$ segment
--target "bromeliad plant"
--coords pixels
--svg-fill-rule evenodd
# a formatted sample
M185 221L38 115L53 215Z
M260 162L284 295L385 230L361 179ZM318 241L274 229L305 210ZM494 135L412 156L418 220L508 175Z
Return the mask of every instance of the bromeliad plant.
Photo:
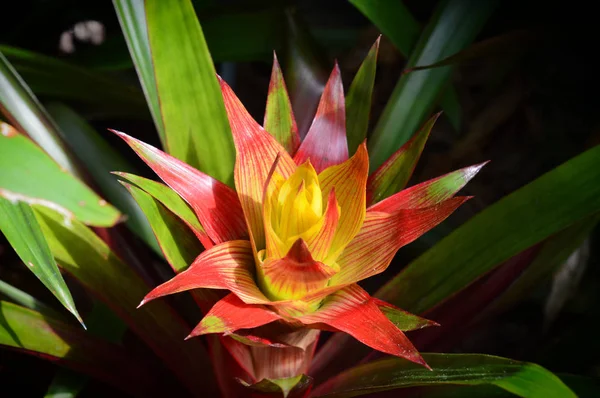
M372 297L358 283L387 269L397 251L443 221L468 198L455 195L484 165L479 163L405 189L438 114L430 119L402 146L397 144L401 134L388 134L395 127L410 135L433 106L449 70L427 70L417 77L405 73L389 105L395 109L415 82L429 82L416 106L385 114L383 126L366 139L378 43L370 51L345 97L337 65L325 86L308 133L300 134L279 65L274 61L263 127L252 118L224 80L218 80L190 0L114 1L165 152L123 133L116 132L166 184L140 177L74 112L60 103L43 108L5 57L0 54L0 110L17 128L0 123L0 229L23 262L78 319L91 327L88 333L73 325L63 314L0 280L0 345L49 358L135 396L217 396L232 397L255 396L346 397L399 388L435 385L493 385L523 397L573 397L573 393L555 376L539 366L486 355L420 354L404 333L438 324L398 308L425 315L447 298L462 299L461 290L489 271L500 271L500 282L506 281L503 262L531 247L539 254L533 276L548 274L570 247L576 247L598 220L600 187L586 182L600 178L598 147L570 161L484 211L419 257ZM23 74L50 66L57 76L64 65L63 83L72 78L82 84L68 92L119 116L125 107L139 108L139 92L122 87L122 83L69 64L3 47ZM439 34L443 22L424 31L421 43L444 40L443 45L416 45L414 62L433 49L453 49L466 45L489 10L488 2L445 1L436 18L451 16L453 35ZM116 223L126 218L87 186L89 175L128 218L127 226L169 263L176 276L152 273L165 265L130 243ZM74 397L82 388L81 374L59 372L49 390L68 390ZM58 267L86 291L72 297ZM352 0L359 9L378 20L375 2ZM317 350L320 331L337 332ZM450 311L443 318L468 322L463 313ZM531 276L514 283L524 291L536 278ZM390 357L372 362L367 347ZM416 44L393 38L403 53ZM87 297L92 310L78 312L75 307ZM128 170L116 173L128 192L122 189L108 170ZM189 294L161 297L189 290L196 303L185 301ZM489 286L499 287L493 273L486 276ZM482 390L475 387L464 395L478 396ZM141 350L135 336L150 348Z
M349 158L346 134L345 102L339 68L335 67L324 90L315 118L304 140L300 141L279 66L275 59L269 93L265 124L278 130L270 133L253 120L229 86L220 78L220 83L237 153L235 168L235 190L164 152L122 133L117 132L160 177L192 207L203 229L197 233L206 250L186 270L153 290L144 299L142 304L165 295L193 289L225 289L231 292L212 307L189 337L212 333L229 335L239 330L267 326L251 339L270 347L291 346L305 351L304 357L254 362L260 369L259 378L277 379L298 377L307 371L319 335L310 329L341 331L375 349L429 367L402 331L430 326L436 323L405 312L371 296L356 283L384 271L399 248L413 241L445 219L468 198L453 196L483 165L476 165L424 183L377 201L374 197L381 193L380 180L395 181L399 173L408 174L398 163L412 148L414 142L409 142L369 177L369 161L366 143L361 144L354 155ZM299 340L289 343L289 337L275 333L268 326L272 323L283 324ZM382 309L401 320L398 327L387 318ZM275 112L273 101L284 101L285 106ZM278 124L273 118L292 121L289 125ZM269 334L269 340L262 337L260 333ZM433 119L425 128L431 128Z

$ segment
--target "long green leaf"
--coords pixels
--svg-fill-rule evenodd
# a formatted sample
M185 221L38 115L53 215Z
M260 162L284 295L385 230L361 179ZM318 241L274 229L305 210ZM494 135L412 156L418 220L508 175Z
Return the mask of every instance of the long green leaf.
M380 360L353 368L329 380L314 391L313 397L345 398L364 395L382 391L419 386L454 385L474 385L491 384L521 397L532 398L567 398L576 396L559 378L541 366L488 355L468 354L423 354L424 358L432 368L432 371L398 358Z
M350 86L346 100L346 116L347 114L346 129L349 155L353 155L360 144L364 141L367 136L371 106L373 87L374 86L377 60L380 38L378 38L376 42L372 47L360 67Z
M190 0L174 0L167 2L160 0L147 0L145 4L149 39L161 112L166 134L166 148L170 154L224 182L232 184L235 153L230 129L214 67L199 23Z
M154 396L161 391L166 394L168 378L161 372L146 361L133 357L121 347L96 338L80 329L44 313L40 313L8 302L0 301L0 345L7 346L34 355L43 355L45 359L54 361L61 365L84 372L89 375L116 387L135 396Z
M119 184L117 180L110 172L116 170L135 171L134 167L105 141L87 122L70 108L60 103L51 103L46 106L49 113L60 127L63 137L81 162L86 166L91 176L109 201L122 211L127 216L126 223L128 227L159 254L160 250L149 224L140 208L126 190Z
M371 138L370 145L370 153L371 169L376 169L395 151L410 138L428 115L451 75L452 67L445 67L420 71L403 75L396 86ZM473 41L496 5L496 1L450 0L442 3L426 28L408 62L406 67L431 64L461 50Z
M152 348L168 368L172 369L187 388L194 392L205 391L213 392L214 383L210 370L210 363L207 354L198 338L183 342L190 329L162 300L136 310L136 307L150 289L135 272L125 265L112 253L107 245L88 228L76 220L66 225L61 215L47 208L35 207L36 216L53 254L58 264L123 319L130 329Z
M30 206L23 202L13 203L6 199L0 197L0 229L28 269L47 287L66 309L70 311L85 328L83 321L77 310L70 292L59 270Z
M411 312L420 313L426 311L474 281L479 277L523 250L568 227L577 221L600 211L600 157L600 145L572 159L504 198L480 213L456 230L410 264L407 268L378 291L377 296Z
M68 172L64 170L36 145L30 140L6 124L0 123L0 174L0 196L50 206L60 211L67 218L76 218L85 223L96 226L112 226L119 220L120 214L116 209L98 196L89 188Z
M50 118L33 93L0 51L0 111L15 125L21 130L25 132L39 145L62 167L75 175L80 172L66 146L61 140L55 124Z
M194 230L203 232L204 230L194 212L186 202L173 190L167 186L165 184L129 173L115 172L115 174L125 181L134 185L140 188L164 205L168 209L185 222L188 226Z
M148 118L148 111L144 99L143 94L137 87L94 71L89 70L49 56L18 48L1 45L0 50L36 95L72 102L79 106L83 104L87 105L86 110L108 116L125 116L129 118Z
M176 272L180 272L186 269L200 253L203 249L202 245L193 233L180 219L157 200L140 188L126 183L123 183L132 196L137 202L150 222L156 235L166 259Z
M163 120L161 114L154 72L150 50L146 20L144 0L113 0L113 4L115 8L131 57L132 58L149 108L161 141L165 148L167 142Z
M420 24L414 17L406 7L401 0L349 0L358 9L388 38L405 57L410 57L419 39L419 35L422 29ZM455 91L453 87L447 87L440 100L441 107L456 129L460 128L461 107Z

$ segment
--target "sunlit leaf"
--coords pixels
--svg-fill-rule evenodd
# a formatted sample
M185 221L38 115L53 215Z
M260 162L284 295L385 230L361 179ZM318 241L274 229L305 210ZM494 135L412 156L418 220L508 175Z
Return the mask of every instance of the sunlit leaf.
M167 2L160 0L148 0L145 4L149 40L161 113L165 130L167 152L224 183L232 184L235 151L228 121L216 76L216 72L205 41L203 33L190 0L175 0Z
M189 328L164 302L158 301L147 306L142 309L136 310L138 304L150 288L136 273L111 252L108 246L90 230L76 220L66 224L61 215L47 208L35 207L36 216L49 245L53 255L58 264L90 292L99 298L125 322L131 330L135 333L161 358L165 365L173 371L190 391L202 391L211 390L214 386L207 354L199 342L184 342L183 338L189 333Z
M65 218L76 218L84 223L96 226L112 226L119 220L120 214L116 209L98 196L89 188L68 172L64 170L36 145L26 137L18 132L7 124L0 123L0 171L0 196L13 200L17 199L31 203L35 203L51 207L61 212Z
M0 230L17 253L27 267L77 319L83 326L83 321L76 308L71 294L60 273L32 210L28 204L20 202L13 203L6 199L0 197Z

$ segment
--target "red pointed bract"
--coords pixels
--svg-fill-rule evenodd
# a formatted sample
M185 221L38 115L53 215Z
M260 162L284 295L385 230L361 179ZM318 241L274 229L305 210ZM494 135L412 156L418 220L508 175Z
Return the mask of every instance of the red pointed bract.
M251 235L257 251L265 247L265 242L262 209L262 201L264 186L275 159L279 156L276 171L285 178L292 174L296 167L290 156L282 146L257 123L247 111L230 87L223 80L219 78L223 97L237 153L234 174L236 187Z
M254 259L252 249L249 241L229 241L215 246L201 253L188 269L152 290L144 299L140 306L154 299L167 295L198 288L217 289L227 289L234 293L245 303L256 304L262 304L270 302L256 286L254 280Z
M426 181L403 190L369 207L367 211L373 211L391 213L403 209L426 208L437 204L452 197L470 181L488 162L482 163L459 169L439 177Z
M263 306L246 304L242 301L234 294L231 293L217 302L190 334L188 338L210 333L218 333L227 335L232 333L239 329L245 329L258 327L272 322L282 318L279 315Z
M345 104L343 88L339 67L336 63L323 92L314 120L306 136L294 158L297 164L301 164L309 159L318 173L329 167L341 163L348 159L348 149L345 124Z
M170 187L175 191L191 206L209 237L217 244L227 241L244 238L248 235L243 212L236 192L219 181L154 147L118 131L111 130L122 138L159 177Z
M368 212L361 230L343 252L338 260L341 271L332 278L331 285L345 285L359 281L382 272L386 269L399 248L410 243L437 225L445 219L470 197L455 197L447 200L435 206L422 209L411 209L401 210L391 214L372 212Z
M425 366L428 366L409 339L383 314L367 292L357 285L351 285L327 297L322 307L314 313L297 318L305 324L324 324L346 333L367 345L379 351L394 355Z
M335 274L335 270L328 266L313 259L309 250L306 244L302 239L298 239L293 245L285 257L271 261L268 261L263 264L263 271L268 282L269 288L277 294L289 299L300 298L310 291L324 286L329 278Z

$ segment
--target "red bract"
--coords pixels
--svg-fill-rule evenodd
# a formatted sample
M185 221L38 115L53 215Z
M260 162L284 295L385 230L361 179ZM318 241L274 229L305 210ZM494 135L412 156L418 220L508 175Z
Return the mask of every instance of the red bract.
M235 168L235 190L163 152L122 133L118 133L157 174L193 208L207 236L199 236L206 249L187 270L151 291L141 304L162 296L192 289L226 289L232 293L216 303L189 336L211 333L233 336L236 340L223 340L230 352L254 378L289 378L305 372L319 333L305 333L313 329L345 332L374 349L427 366L424 360L401 330L385 316L391 312L404 317L417 317L371 297L356 283L386 269L399 248L413 241L441 222L469 198L454 196L459 189L478 172L482 165L469 167L396 193L376 203L375 191L384 183L389 190L390 173L409 157L415 158L405 179L409 177L421 149L409 142L369 178L369 155L364 142L349 159L345 131L345 104L339 69L336 65L323 94L313 123L300 147L291 107L276 107L278 112L285 112L286 127L271 135L252 118L227 84L219 80L237 152ZM281 72L275 62L270 89L287 98ZM416 323L421 327L435 324L423 319Z

